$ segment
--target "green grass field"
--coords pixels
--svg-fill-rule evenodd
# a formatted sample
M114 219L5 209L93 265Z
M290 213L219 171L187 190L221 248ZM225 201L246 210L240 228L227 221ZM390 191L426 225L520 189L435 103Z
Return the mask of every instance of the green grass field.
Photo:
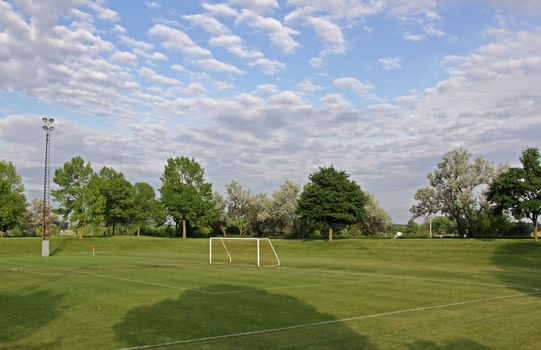
M208 239L168 239L125 237L108 238L56 238L51 241L52 257L40 258L41 240L32 238L13 238L0 240L0 349L136 349L151 348L186 349L525 349L539 349L541 342L541 245L519 240L362 240L329 242L277 240L273 241L282 262L282 267L258 268L250 265L208 264ZM92 255L91 245L96 246L96 256Z

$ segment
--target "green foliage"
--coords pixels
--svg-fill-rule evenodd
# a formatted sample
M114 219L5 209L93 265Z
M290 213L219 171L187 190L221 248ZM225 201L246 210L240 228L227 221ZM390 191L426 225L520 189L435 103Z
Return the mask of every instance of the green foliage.
M392 225L392 220L390 216L379 204L379 203L373 194L369 193L366 193L367 201L364 208L366 213L361 222L360 227L363 234L370 235L374 235L388 232Z
M298 184L288 181L286 181L281 185L279 189L272 194L272 202L270 208L270 216L272 217L273 227L273 234L279 236L285 236L289 234L293 234L297 227L299 219L297 213L297 209L301 188Z
M164 172L161 178L162 183L162 187L160 188L161 198L168 215L179 225L184 219L193 227L203 226L212 221L211 215L215 213L213 210L214 206L212 194L212 185L205 180L203 168L193 158L181 157L169 158L164 168Z
M237 181L233 180L226 186L227 197L226 202L229 225L235 227L238 231L240 236L242 237L246 235L249 222L249 218L250 192L242 188L242 186Z
M148 184L144 182L139 182L134 184L133 189L133 201L132 218L135 223L139 225L152 224L160 226L165 220L165 213L161 204L156 198L155 190Z
M457 234L456 228L456 224L447 217L445 216L436 216L432 218L432 228L433 234L438 235L452 235ZM429 219L427 218L424 222L424 226L427 227L429 224Z
M127 223L133 214L133 197L133 186L125 179L123 174L107 167L103 167L98 175L93 176L89 184L89 190L93 191L96 205L94 207L97 213L100 213L104 220L106 227L111 228L114 236L117 223Z
M15 225L21 222L26 210L26 199L24 193L24 187L22 180L15 167L11 162L6 162L0 159L0 231L2 232Z
M331 229L333 229L340 225L352 224L360 221L365 214L364 207L367 201L367 197L356 183L349 179L349 175L344 171L338 171L333 166L326 168L320 168L318 172L314 173L309 176L310 182L305 185L299 199L297 212L301 218L315 223L325 225Z
M60 188L51 191L51 195L59 205L59 208L54 211L63 216L64 220L69 220L73 222L77 221L81 225L87 222L93 221L89 208L90 204L95 201L95 193L89 192L87 187L93 175L93 170L90 163L85 163L81 157L78 156L65 163L62 167L55 170L53 181Z
M511 168L498 176L496 180L492 183L488 192L488 199L498 211L508 211L517 219L527 218L532 221L534 228L534 238L537 239L537 231L538 219L541 214L541 171L540 154L538 148L526 148L522 153L520 160L523 168Z
M420 188L415 195L416 203L410 210L414 217L429 215L440 212L447 216L456 224L458 232L461 237L475 235L475 223L476 215L483 209L484 199L482 192L483 188L491 182L497 171L489 162L480 158L471 161L471 154L466 150L459 148L446 153L434 172L428 175L430 187Z
M218 191L213 191L213 198L214 208L213 208L215 215L212 217L211 224L212 227L225 237L227 236L227 226L229 221L229 217L227 211L227 207L226 202L224 198Z
M249 196L247 211L248 226L251 232L255 233L258 236L269 236L275 234L274 229L274 219L272 216L272 200L265 194L261 193L253 196Z

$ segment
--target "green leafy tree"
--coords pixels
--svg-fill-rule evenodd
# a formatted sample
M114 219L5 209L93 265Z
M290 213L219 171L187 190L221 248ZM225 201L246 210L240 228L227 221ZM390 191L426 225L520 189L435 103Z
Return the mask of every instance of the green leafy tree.
M233 180L228 184L226 185L227 199L226 198L227 211L229 219L229 225L233 226L237 228L241 237L246 236L249 220L250 192L242 188L242 186L237 181Z
M456 224L447 217L445 216L435 216L429 221L431 221L432 229L433 234L442 235L452 235L456 234ZM425 224L430 224L425 221Z
M532 222L534 229L533 231L534 241L538 240L538 219L541 214L541 172L540 153L537 148L526 148L522 153L520 160L523 168L511 168L501 174L496 179L491 185L487 195L488 200L500 211L508 211L517 219L527 218Z
M388 231L392 226L392 220L388 213L382 208L374 195L370 193L366 193L367 201L364 207L366 213L360 225L361 229L365 234L372 235L380 233L384 233Z
M227 226L229 221L229 217L227 211L227 206L226 202L224 198L218 191L214 191L213 196L214 210L216 215L212 218L214 219L211 223L214 227L218 228L225 238L227 235Z
M141 225L150 224L160 224L164 221L163 218L165 216L160 202L156 198L155 190L148 184L144 182L139 182L134 184L133 189L133 203L132 220L137 224L137 235L140 236L140 231Z
M91 197L88 191L87 187L93 175L93 170L90 163L85 163L81 157L77 156L72 158L69 162L64 163L62 167L55 170L53 181L59 188L51 191L51 195L59 205L59 208L55 210L59 214L63 215L64 220L68 220L71 222L77 222L80 230L80 238L82 238L84 233L84 225L90 221L89 210L89 201Z
M440 211L440 203L438 199L438 194L435 188L431 187L425 187L417 190L414 196L416 203L410 209L411 214L412 212L413 219L426 215L427 215L429 222L429 236L431 239L433 234L432 225L432 216Z
M39 235L42 229L43 221L43 198L34 198L31 202L27 209L25 220L25 226L28 231L32 232L32 235ZM58 215L54 213L49 213L49 219L51 223L58 223L59 219Z
M446 153L434 172L427 176L430 186L418 190L415 196L417 202L410 210L415 216L428 215L439 212L447 216L455 223L460 236L474 235L475 221L484 204L483 189L491 182L497 171L488 161L480 158L471 161L471 154L466 150L459 148Z
M212 185L205 181L203 168L193 159L185 157L178 157L176 158L169 158L165 166L163 176L161 177L162 187L160 188L161 198L167 212L175 222L177 227L181 222L182 226L182 238L186 239L186 223L195 227L204 225L211 221L211 216L214 212L213 209L214 205L212 195Z
M293 232L298 220L297 209L301 188L298 184L288 181L287 181L282 184L280 188L272 194L272 201L270 211L270 216L271 214L274 230L274 234L284 236Z
M310 182L304 186L303 191L300 196L297 209L299 216L303 219L320 224L324 224L328 229L328 236L330 242L332 240L333 230L339 225L352 224L360 221L365 214L364 207L367 201L366 196L358 184L349 179L349 175L344 171L340 171L331 166L326 168L320 168L318 172L314 173L309 176Z
M268 198L266 194L260 193L249 197L247 210L248 226L252 232L256 233L259 236L267 236L273 234L273 224L271 212L272 200Z
M108 232L112 229L112 233L114 236L116 227L120 223L126 223L131 217L133 213L133 187L129 181L127 181L122 173L108 167L103 167L100 171L98 175L94 177L90 183L89 190L92 190L94 194L95 204L92 208L98 213L101 212L106 227Z
M11 162L0 160L0 238L3 237L3 232L8 230L6 229L20 222L22 219L26 211L26 199L24 193L24 186L20 175L17 173L16 168Z

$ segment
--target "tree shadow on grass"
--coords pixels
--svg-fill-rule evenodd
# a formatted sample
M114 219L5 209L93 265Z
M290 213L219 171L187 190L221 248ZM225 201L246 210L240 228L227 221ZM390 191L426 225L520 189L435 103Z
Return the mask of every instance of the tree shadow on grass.
M56 344L56 340L50 341L46 340L32 341L27 341L26 338L37 331L46 326L52 321L61 315L62 311L60 305L64 295L54 293L46 290L31 293L13 294L0 293L0 349L42 349L55 348Z
M510 287L524 292L528 292L528 288L537 288L541 289L541 244L537 244L530 241L509 241L509 243L504 245L497 249L491 258L492 262L501 270L496 275L504 284ZM536 295L541 296L541 294Z
M50 256L53 256L58 254L62 252L70 240L69 238L63 238L61 242L57 245L56 244L58 239L53 240L50 242L52 242L51 246L54 246L54 249L51 251Z
M333 316L319 312L313 307L291 296L270 293L260 289L221 284L188 291L182 294L176 299L167 299L153 305L139 307L127 313L121 322L114 327L117 339L128 346L137 346L159 344L174 342L174 348L266 349L286 348L295 349L315 348L320 349L376 349L375 345L369 342L366 337L353 331L344 323L339 322L321 325L299 326L313 323L333 321ZM255 332L249 335L239 333Z

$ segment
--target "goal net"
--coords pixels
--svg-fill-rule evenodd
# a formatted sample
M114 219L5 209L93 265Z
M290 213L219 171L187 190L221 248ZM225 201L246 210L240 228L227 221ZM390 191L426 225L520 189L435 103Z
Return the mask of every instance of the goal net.
M280 261L276 252L269 238L239 238L217 237L211 237L209 245L209 263L229 263L254 264L259 267L264 266L280 266Z

